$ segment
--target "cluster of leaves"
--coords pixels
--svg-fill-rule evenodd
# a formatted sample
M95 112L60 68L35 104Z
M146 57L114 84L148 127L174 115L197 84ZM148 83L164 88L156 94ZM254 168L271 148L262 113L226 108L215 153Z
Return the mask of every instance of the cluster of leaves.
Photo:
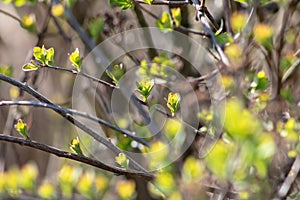
M161 17L156 23L157 27L164 32L172 31L174 28L175 27L180 26L181 20L181 12L180 8L175 8L171 9L170 15L168 12L163 12L162 16Z
M37 70L42 66L50 65L54 65L54 49L52 48L46 49L43 44L42 48L37 46L33 48L33 55L35 59L36 60L33 60L29 63L26 64L22 67L23 71L33 71Z
M173 69L175 66L174 62L170 59L166 53L161 53L160 56L157 56L153 59L151 64L148 64L146 60L142 60L140 64L140 69L139 67L138 74L141 76L145 76L150 78L153 77L169 78L169 73L167 72L168 68L169 68Z
M98 198L104 195L108 191L110 179L108 175L101 173L97 173L92 170L85 170L78 166L75 167L71 165L67 164L62 165L60 169L55 176L56 181L43 180L39 181L38 177L39 171L35 163L28 163L20 169L13 167L11 167L8 172L0 173L0 198L17 198L25 194L33 197L37 194L40 199L60 199L62 198L69 199L73 197L76 192L81 198L90 199ZM116 188L122 191L125 186L121 184ZM121 183L121 181L117 182Z
M5 3L12 3L16 6L19 7L23 6L28 3L32 3L33 4L38 2L38 0L1 0Z

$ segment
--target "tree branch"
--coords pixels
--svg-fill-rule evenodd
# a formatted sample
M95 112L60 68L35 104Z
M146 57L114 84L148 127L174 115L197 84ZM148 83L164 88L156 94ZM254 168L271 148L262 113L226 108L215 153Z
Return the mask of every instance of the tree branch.
M103 137L91 129L86 126L71 115L59 109L60 110L55 110L56 112L73 124L79 128L84 131L96 140L104 145L117 155L120 153L125 153L113 144L106 138ZM25 83L22 83L9 77L2 74L0 74L0 80L2 80L19 88L25 91L42 102L52 105L55 105L52 101L48 99L41 94L37 92L37 91L33 89ZM127 156L131 164L136 170L140 170L144 172L148 172L144 168L129 156Z
M86 118L99 123L117 131L131 138L139 143L140 143L146 146L150 146L149 145L147 142L140 138L136 136L131 132L127 130L123 129L120 128L104 120L94 116L90 115L86 113L71 109L62 108L62 107L55 105L33 101L0 101L0 107L3 106L8 105L6 106L19 105L27 106L42 107L51 109L55 111L64 112L68 114L78 115L78 116Z
M119 175L130 175L132 176L144 178L144 179L149 181L153 179L154 175L151 174L133 170L128 170L118 167L108 165L100 161L87 157L83 155L79 155L64 151L52 146L46 145L33 140L30 140L12 136L0 134L0 141L5 141L7 142L19 144L23 146L27 146L45 152L61 157L87 164L88 165L96 167Z

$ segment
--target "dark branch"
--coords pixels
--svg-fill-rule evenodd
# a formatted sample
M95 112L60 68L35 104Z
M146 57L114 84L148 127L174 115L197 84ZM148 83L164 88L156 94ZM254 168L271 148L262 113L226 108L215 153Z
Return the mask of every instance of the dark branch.
M59 149L55 147L39 143L39 142L35 141L12 136L0 134L0 140L3 141L19 144L23 146L27 146L36 149L55 155L59 157L67 158L71 160L73 160L105 170L120 175L129 175L137 177L141 177L149 181L153 179L154 175L137 171L132 170L128 170L121 168L113 166L108 165L100 161L87 157L83 155L78 155L68 152Z

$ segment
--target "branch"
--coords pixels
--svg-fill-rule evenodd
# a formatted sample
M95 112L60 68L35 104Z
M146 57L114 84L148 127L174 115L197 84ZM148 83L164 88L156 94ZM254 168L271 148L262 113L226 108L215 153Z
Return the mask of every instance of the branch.
M78 75L83 77L88 78L88 79L101 84L108 86L112 88L118 88L118 87L103 80L99 79L96 78L90 75L83 72L78 71L74 69L70 69L57 66L43 66L39 65L42 67L45 67L51 69L63 71L71 73L75 75Z
M46 145L33 140L30 140L12 136L0 134L0 140L3 141L19 144L23 146L27 146L36 149L61 157L87 164L107 171L112 172L119 175L129 175L137 177L141 177L149 181L153 179L154 175L133 170L128 170L118 167L108 165L100 161L87 157L83 155L79 155L64 151L52 146Z
M154 0L150 5L167 5L178 6L185 5L189 4L189 1L188 0L186 1L174 1L158 0ZM144 4L149 5L148 3L144 2L146 1L140 0L133 0L133 2L141 4Z
M21 26L22 24L22 20L21 20L17 17L13 15L8 12L4 11L5 10L0 9L0 13L1 13L13 19L19 23Z
M79 128L84 131L96 140L104 145L117 155L120 153L124 153L124 152L114 145L106 138L103 137L96 132L89 128L69 114L70 113L66 113L61 110L55 110L56 112L73 124ZM22 83L9 77L2 74L0 74L0 80L2 80L19 88L25 91L29 94L41 101L43 102L51 105L55 105L54 103L35 90L33 89L25 83ZM147 172L145 169L134 160L131 157L127 156L129 160L132 165L136 170L140 170L146 172Z
M229 66L229 61L227 57L223 51L221 47L217 41L214 33L211 29L209 24L205 16L208 12L206 7L205 6L205 1L202 1L202 2L201 6L197 0L193 0L193 5L195 8L197 13L197 17L201 22L204 29L206 33L210 35L210 38L215 47L217 52L219 55L222 62L225 66Z
M300 156L298 155L295 160L292 166L288 175L281 186L277 194L277 197L273 199L276 200L277 200L285 198L293 183L297 177L299 173L300 167Z
M117 131L131 138L139 143L140 143L146 146L150 146L149 145L147 142L140 138L134 135L134 133L124 129L122 129L104 120L94 116L90 115L86 113L82 112L76 110L63 108L54 104L55 105L50 104L33 101L0 101L0 107L3 106L21 105L26 106L42 107L51 109L55 111L64 112L68 114L78 115L78 116L86 118L99 123Z

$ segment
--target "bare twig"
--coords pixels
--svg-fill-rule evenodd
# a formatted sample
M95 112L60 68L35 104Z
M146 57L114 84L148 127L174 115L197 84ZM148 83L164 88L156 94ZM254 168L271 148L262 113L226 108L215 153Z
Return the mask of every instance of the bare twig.
M195 0L193 2L193 4L197 13L197 17L201 22L206 33L210 35L211 42L213 43L215 47L217 52L219 55L222 62L225 66L229 66L229 61L227 57L223 51L221 47L217 41L214 33L211 29L209 24L205 16L207 13L208 12L206 6L205 8L205 3L206 2L202 1L201 5Z
M300 156L298 155L295 160L287 177L284 181L283 183L278 191L277 196L273 199L276 200L283 199L287 194L298 175L300 170Z
M83 72L78 71L74 69L70 69L57 66L47 66L49 65L43 67L45 67L51 69L63 71L71 73L77 75L82 76L86 78L88 78L88 79L101 84L108 86L112 88L118 88L118 87L105 81L94 77L90 75Z
M186 1L173 1L159 0L155 0L150 4L153 5L167 5L178 6L185 5L189 4L189 1L188 0ZM136 3L150 5L145 2L146 1L141 0L132 0Z
M68 113L66 113L61 110L55 110L55 111L66 119L73 124L88 134L92 137L97 141L104 145L116 154L123 153L123 151L121 150L113 144L107 139L103 137L76 119ZM37 92L37 91L33 89L25 83L22 83L9 77L2 74L0 74L0 80L2 80L19 88L25 91L42 102L52 105L55 105L52 101L48 99L41 94ZM133 167L137 170L142 170L140 171L148 172L134 160L130 157L128 155L128 158Z
M0 9L0 13L1 13L15 20L16 21L21 25L22 25L22 23L21 19L20 19L17 17L13 15L8 12L7 12L2 9Z
M46 152L55 155L59 157L68 158L68 159L77 161L108 171L112 172L119 175L130 175L132 176L144 178L146 180L152 180L155 176L151 174L133 170L129 170L122 168L108 165L98 160L93 159L85 156L83 155L79 155L64 151L52 146L46 145L33 140L30 140L12 136L0 134L0 140L3 141L20 144L20 145L25 146L26 146Z
M86 113L71 109L63 108L54 104L50 104L33 101L0 101L0 106L5 106L20 105L27 106L42 107L51 109L55 111L65 112L65 113L69 114L78 115L78 116L86 118L99 123L117 131L131 138L137 142L138 142L146 146L149 146L148 142L138 137L128 130L122 129L104 120L94 116L90 115Z
M288 9L286 10L282 19L282 25L278 36L277 39L275 50L274 64L275 69L271 69L274 70L272 80L273 78L273 88L272 95L271 99L275 99L280 92L281 86L280 68L279 70L281 54L283 49L284 43L284 39L286 31L286 29L289 23L290 19L297 7L297 5L299 2L299 0L291 0L288 6Z

